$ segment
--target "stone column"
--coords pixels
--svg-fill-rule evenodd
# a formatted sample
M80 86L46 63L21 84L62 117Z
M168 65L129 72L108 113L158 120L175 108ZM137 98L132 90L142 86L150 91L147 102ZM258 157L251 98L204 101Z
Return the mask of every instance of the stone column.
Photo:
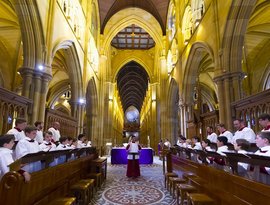
M242 81L244 77L244 73L240 72L236 72L238 73L233 73L232 76L232 82L234 98L233 100L236 101L242 99L243 97Z
M77 120L78 118L78 123L77 134L78 134L83 132L84 116L85 105L83 104L78 104L78 116Z
M32 109L31 124L33 124L36 120L37 122L38 115L39 117L40 103L40 99L41 83L41 74L36 72L34 75L33 80L34 89L33 92L33 105Z
M22 96L29 98L30 98L30 94L31 86L33 78L33 74L34 72L32 68L25 67L21 67L19 70L20 73L23 79L22 86Z
M215 79L214 80L217 85L218 90L217 95L218 93L219 110L219 120L221 123L225 123L226 124L225 107L225 99L223 94L224 92L223 78L222 80L220 77Z
M180 128L181 134L185 137L186 137L187 121L187 115L186 117L187 112L186 105L184 104L182 100L180 100L179 103L180 119Z
M224 122L225 124L227 129L229 130L233 130L232 124L232 120L231 105L231 97L230 82L230 78L226 77L228 78L225 78L224 82L224 86L225 90L224 88L225 99L225 103L226 117L225 115L226 122Z
M161 56L159 58L160 66L159 73L157 73L157 77L159 75L159 80L158 78L156 79L157 83L159 81L160 83L159 89L157 93L156 99L160 100L159 101L158 105L157 103L157 108L158 116L160 116L160 124L157 126L160 126L160 130L159 135L156 141L156 145L157 144L159 143L159 139L164 138L168 138L167 134L169 133L169 128L167 127L171 125L169 123L168 121L169 117L167 111L167 104L166 100L167 92L167 80L168 76L167 67L167 63L164 49L163 52Z
M42 83L40 93L40 100L39 104L40 106L39 111L39 115L38 120L43 121L45 121L45 115L46 103L46 99L49 86L49 81L50 81L52 77L50 75L46 75L44 76L43 74L42 79Z

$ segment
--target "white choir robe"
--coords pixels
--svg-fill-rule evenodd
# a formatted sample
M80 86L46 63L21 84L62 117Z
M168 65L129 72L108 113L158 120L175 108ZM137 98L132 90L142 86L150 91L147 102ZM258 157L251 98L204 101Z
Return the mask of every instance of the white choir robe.
M262 173L259 174L259 179L258 179L259 181L270 185L270 167L265 167L265 169L268 174ZM266 156L270 157L270 145L262 147L257 151L254 153L258 155Z
M52 132L52 137L54 141L54 142L58 142L61 136L60 133L60 131L55 129L55 128L52 127L47 130L51 132Z
M39 144L43 143L43 132L41 130L37 130L36 138L35 139Z
M228 152L228 146L226 145L224 145L220 147L219 146L216 152L220 154L221 155L226 156L226 154L222 152Z
M220 136L224 136L228 139L228 143L232 143L233 141L233 135L230 131L226 130L226 131L219 135Z
M226 156L226 154L222 152L228 152L228 146L226 145L222 145L224 146L218 147L216 152L221 155L224 156ZM227 166L224 165L226 164L220 164L216 162L214 162L214 166L215 168L223 170L228 172L230 168ZM223 159L220 163L224 163Z
M26 137L25 133L23 132L25 131L19 131L15 128L10 129L7 133L8 134L13 134L15 137L15 141L18 141Z
M239 130L235 132L234 136L233 137L233 142L231 143L235 143L237 139L245 139L251 143L255 143L255 138L256 136L254 132L251 128L245 127L243 130L239 131Z
M251 177L248 175L248 171L250 170L250 164L245 163L241 162L238 162L238 175L249 178ZM245 154L248 152L245 150L240 150L236 153Z
M56 160L55 163L57 164L61 164L66 162L66 155L61 155L63 156L59 156ZM56 150L67 150L72 149L66 145L63 144L59 144L56 148Z
M77 143L77 148L82 148L87 146L85 143L80 140L78 140Z
M43 141L39 146L41 150L45 152L50 151L54 151L56 149L56 145L53 143L51 143L50 147L48 144L50 143L46 141Z
M208 138L206 139L210 140L211 143L216 143L217 141L217 134L213 132L214 133L212 133L206 137Z
M0 181L4 174L5 174L10 171L10 168L7 166L14 162L12 155L12 150L8 149L9 148L0 147Z
M191 149L198 150L202 150L202 147L200 142L196 142L194 147ZM195 161L199 161L196 159L198 158L197 154L195 154L191 153L191 160Z
M194 147L192 148L198 150L202 150L202 147L200 142L196 142Z
M28 154L32 153L36 153L40 151L42 151L39 146L38 142L35 139L33 142L29 142L31 139L28 137L23 138L25 139L20 140L16 146L15 151L15 155L17 160L18 159ZM37 162L35 162L27 164L23 167L24 170L30 173L41 170L41 162L39 161Z

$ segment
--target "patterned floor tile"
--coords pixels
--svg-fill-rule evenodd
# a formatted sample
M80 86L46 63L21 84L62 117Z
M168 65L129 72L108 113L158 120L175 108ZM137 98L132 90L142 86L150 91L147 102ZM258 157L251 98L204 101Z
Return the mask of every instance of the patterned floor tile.
M171 197L169 193L164 187L164 177L162 172L162 168L161 163L157 164L156 163L152 165L141 165L140 168L141 172L141 176L135 179L126 177L126 165L112 165L108 164L107 180L103 185L101 189L95 194L95 197L90 204L93 205L175 205L176 201Z

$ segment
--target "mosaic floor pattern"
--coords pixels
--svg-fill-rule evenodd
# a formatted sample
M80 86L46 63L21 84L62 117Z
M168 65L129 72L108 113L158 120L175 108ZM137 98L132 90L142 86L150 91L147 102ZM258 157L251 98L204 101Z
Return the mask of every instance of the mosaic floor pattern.
M100 190L97 191L94 198L90 204L93 205L175 205L176 201L171 197L169 193L164 187L164 179L162 171L162 165L154 163L153 165L141 165L141 176L135 179L126 177L126 165L114 165L108 164L107 179Z

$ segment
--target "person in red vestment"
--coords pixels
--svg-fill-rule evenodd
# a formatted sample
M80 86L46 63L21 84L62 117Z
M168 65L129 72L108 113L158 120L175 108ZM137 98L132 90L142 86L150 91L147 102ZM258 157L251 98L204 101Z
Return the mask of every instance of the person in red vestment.
M127 146L126 148L128 151L128 158L127 156L128 161L127 170L126 176L129 177L136 177L140 176L139 158L139 150L141 150L141 146L136 142L136 140L135 136L132 136L131 141Z

